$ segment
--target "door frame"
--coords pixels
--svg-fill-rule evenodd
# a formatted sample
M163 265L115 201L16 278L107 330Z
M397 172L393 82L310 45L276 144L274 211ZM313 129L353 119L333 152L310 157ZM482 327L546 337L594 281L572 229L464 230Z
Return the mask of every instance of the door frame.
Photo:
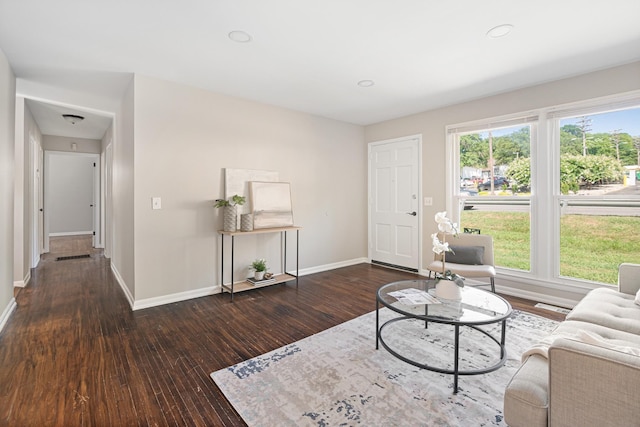
M39 141L30 135L29 142L30 161L29 162L30 171L29 178L29 192L24 194L30 196L31 200L31 219L30 224L31 228L30 237L30 268L35 268L39 263L41 255L44 251L43 210L43 192L44 178L43 171L44 159L42 146Z
M100 233L101 227L100 221L101 215L100 176L101 161L100 160L100 154L96 153L87 153L60 151L45 150L44 153L44 242L44 252L47 253L50 251L49 240L49 210L52 202L47 188L50 177L50 160L51 156L79 156L91 158L95 164L93 175L93 209L92 213L93 225L93 247L101 243L101 237Z
M371 264L372 258L373 231L372 216L372 203L373 199L372 189L371 174L372 148L381 145L395 144L409 140L417 140L418 158L417 194L418 218L417 224L418 234L418 265L415 267L419 274L423 269L423 209L422 203L423 197L423 187L422 189L423 177L422 134L415 134L402 137L376 141L368 143L368 151L367 158L368 170L367 174L368 188L368 200L367 204L368 222L367 228L368 230L368 242L367 246L368 254L368 260Z

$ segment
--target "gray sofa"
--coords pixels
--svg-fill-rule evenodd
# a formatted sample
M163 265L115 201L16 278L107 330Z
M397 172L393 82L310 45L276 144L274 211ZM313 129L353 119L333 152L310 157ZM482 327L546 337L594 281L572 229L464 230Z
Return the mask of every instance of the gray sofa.
M618 289L600 288L590 291L575 307L551 334L523 355L523 364L506 387L504 401L505 422L511 427L612 426L640 426L640 305L633 302L640 287L640 265L624 263L619 266Z

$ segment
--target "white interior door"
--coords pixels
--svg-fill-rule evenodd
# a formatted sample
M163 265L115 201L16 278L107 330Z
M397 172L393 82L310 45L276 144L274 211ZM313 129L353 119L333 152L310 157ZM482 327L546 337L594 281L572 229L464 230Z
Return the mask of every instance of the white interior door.
M42 148L37 140L30 138L30 150L31 156L30 167L31 171L30 184L31 209L30 234L31 242L30 246L31 258L31 268L36 268L40 260L40 256L43 251L43 224L42 219L43 215L42 194Z
M402 139L372 143L369 146L369 256L372 262L418 272L420 265L420 219L419 202L421 198L420 185L421 142L420 137L411 137Z

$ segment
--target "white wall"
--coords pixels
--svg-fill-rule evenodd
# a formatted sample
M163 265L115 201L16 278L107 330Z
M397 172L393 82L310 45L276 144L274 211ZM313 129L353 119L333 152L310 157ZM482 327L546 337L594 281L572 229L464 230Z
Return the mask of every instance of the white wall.
M446 208L446 194L445 190L446 174L445 154L446 142L445 126L528 111L537 109L633 91L640 89L640 61L631 64L540 85L426 112L367 126L365 130L365 140L369 142L416 134L423 134L423 160L424 164L423 183L423 192L425 197L433 197L433 206L424 207L423 224L424 242L430 241L427 237L435 231L434 214ZM572 297L567 294L560 297Z
M15 301L13 295L13 205L14 189L15 103L15 76L1 49L0 51L0 331L4 325L10 313L15 307Z
M30 278L31 260L31 245L30 232L33 227L32 213L33 201L29 195L30 175L32 171L30 163L32 158L31 151L31 138L35 140L37 150L41 146L42 135L23 97L16 97L16 104L15 142L14 185L14 286L25 286Z
M75 152L84 153L91 153L100 154L102 150L101 141L99 140L80 138L56 136L50 135L43 135L43 148L50 151L69 152L74 152L71 147L72 142L76 144L76 148Z
M108 156L110 152L112 156L113 144L113 131L114 127L112 123L105 133L101 141L101 196L101 216L102 236L104 251L103 253L106 258L111 258L112 246L112 232L113 228L111 223L113 215L111 196L112 182L112 172L113 162L111 157Z
M223 168L265 169L279 171L281 181L291 182L295 223L301 227L300 267L307 268L357 260L367 256L366 225L366 149L362 127L218 94L142 76L135 76L135 301L211 287L219 283L218 229L222 228L220 214L213 206L213 201L224 195ZM238 238L237 257L238 273L246 272L246 265L255 258L273 256L274 239L266 237L260 238ZM151 210L151 197L162 197L162 210Z
M85 234L91 233L94 229L93 218L94 188L93 184L94 168L93 164L98 161L96 155L76 153L46 152L46 179L45 183L47 204L46 208L49 224L48 231L50 235L62 235Z

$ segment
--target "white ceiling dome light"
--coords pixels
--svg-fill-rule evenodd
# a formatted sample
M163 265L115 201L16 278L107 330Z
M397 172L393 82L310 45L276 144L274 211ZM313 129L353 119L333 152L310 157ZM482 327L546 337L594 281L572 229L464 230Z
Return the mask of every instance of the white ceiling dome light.
M375 85L375 83L373 80L365 79L366 80L362 80L357 83L359 87L371 87Z
M79 115L71 114L63 114L62 116L65 120L73 125L79 123L84 120L84 117Z
M490 29L486 34L487 37L492 38L499 38L503 37L507 35L513 30L514 26L510 24L501 24Z
M240 43L247 43L251 41L252 41L252 36L248 33L244 31L240 30L234 30L229 33L228 36L230 40Z

